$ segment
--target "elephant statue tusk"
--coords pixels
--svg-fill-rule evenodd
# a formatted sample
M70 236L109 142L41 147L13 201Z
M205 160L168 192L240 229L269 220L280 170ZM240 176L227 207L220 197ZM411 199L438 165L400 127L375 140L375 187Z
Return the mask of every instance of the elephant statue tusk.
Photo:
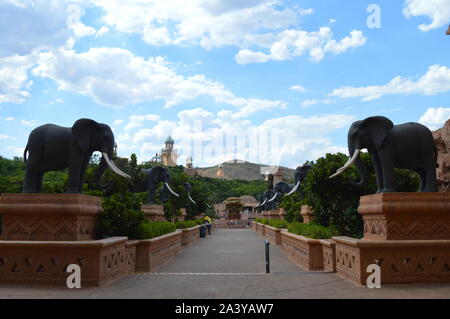
M260 206L264 206L267 201L267 198L266 198Z
M359 155L361 150L360 149L356 149L354 154L352 158L347 161L347 163L342 167L338 169L336 173L329 177L329 179L331 179L341 174L350 166L355 162Z
M285 195L288 196L292 194L297 191L298 188L300 184L300 181L298 181L292 190L287 194Z
M256 208L260 206L261 202L258 202L256 206L254 207Z
M132 178L127 174L123 172L118 168L115 165L109 158L106 152L102 152L102 155L108 165L112 171L113 171L120 176L130 179Z
M188 197L193 204L197 204L196 203L191 197L189 193L188 196Z
M273 202L271 201L275 200L278 195L278 193L277 193L267 202Z
M179 197L179 194L176 193L172 190L167 182L165 182L165 185L167 188L174 196Z

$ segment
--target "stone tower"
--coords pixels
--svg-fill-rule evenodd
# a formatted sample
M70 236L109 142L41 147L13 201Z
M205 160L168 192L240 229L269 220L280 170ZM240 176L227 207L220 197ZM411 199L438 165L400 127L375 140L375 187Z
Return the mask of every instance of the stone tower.
M162 164L169 167L178 165L177 164L177 158L178 156L175 149L173 148L174 144L174 140L169 136L168 136L165 142L165 148L161 150L161 152Z

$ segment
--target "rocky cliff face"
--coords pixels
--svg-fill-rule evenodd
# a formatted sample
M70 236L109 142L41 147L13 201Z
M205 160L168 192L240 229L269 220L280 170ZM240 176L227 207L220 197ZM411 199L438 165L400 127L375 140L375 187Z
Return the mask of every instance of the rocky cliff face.
M437 162L439 166L437 169L437 175L438 187L440 192L450 192L450 119L445 124L443 128L433 132L433 135L435 142L438 154Z

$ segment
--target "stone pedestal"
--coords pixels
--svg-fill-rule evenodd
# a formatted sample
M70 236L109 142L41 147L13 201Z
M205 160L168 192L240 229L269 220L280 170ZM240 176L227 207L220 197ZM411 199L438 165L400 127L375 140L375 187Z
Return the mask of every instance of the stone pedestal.
M79 194L3 194L0 197L0 213L2 216L2 227L1 240L31 240L54 241L89 240L94 239L94 228L96 215L102 211L101 202L101 198Z
M185 208L181 208L180 211L181 211L181 215L177 217L177 220L180 221L185 221L187 213L186 209Z
M361 197L359 211L364 221L364 239L358 239L346 237L332 237L336 244L336 268L339 276L355 283L365 285L367 278L370 274L366 272L367 266L371 264L378 264L381 268L381 284L398 283L407 283L450 282L450 193L386 193Z
M364 239L371 240L421 240L444 239L450 239L450 193L384 193L361 197L358 211L362 215L364 223Z
M150 221L166 221L164 213L164 209L162 205L146 204L141 206L141 210L143 211L146 218Z
M307 224L313 221L315 217L313 209L310 206L306 205L302 205L300 213L303 219L303 223Z
M279 211L279 219L281 220L285 220L286 212L283 208L280 208Z
M79 265L81 269L81 287L90 286L99 286L134 271L135 265L137 241L128 241L127 237L115 237L98 240L94 240L94 231L96 215L102 211L101 204L101 198L79 194L1 194L0 199L0 213L3 219L2 228L2 237L0 241L0 283L35 285L51 285L66 286L66 280L70 274L66 272L67 266L71 264Z

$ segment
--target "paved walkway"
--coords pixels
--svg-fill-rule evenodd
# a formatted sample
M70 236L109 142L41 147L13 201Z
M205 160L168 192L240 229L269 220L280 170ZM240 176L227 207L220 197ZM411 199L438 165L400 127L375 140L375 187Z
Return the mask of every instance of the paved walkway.
M128 275L101 287L74 289L47 287L0 286L0 298L152 298L172 299L185 298L200 298L204 299L221 298L239 299L244 298L267 298L271 299L282 298L401 298L450 298L450 284L416 285L394 285L384 286L380 289L371 289L359 287L340 279L336 274L319 272L305 272L291 263L276 246L271 245L271 274L265 274L264 247L263 238L252 230L244 229L219 229L205 239L200 239L193 245L183 249L180 254L158 269L157 273Z

